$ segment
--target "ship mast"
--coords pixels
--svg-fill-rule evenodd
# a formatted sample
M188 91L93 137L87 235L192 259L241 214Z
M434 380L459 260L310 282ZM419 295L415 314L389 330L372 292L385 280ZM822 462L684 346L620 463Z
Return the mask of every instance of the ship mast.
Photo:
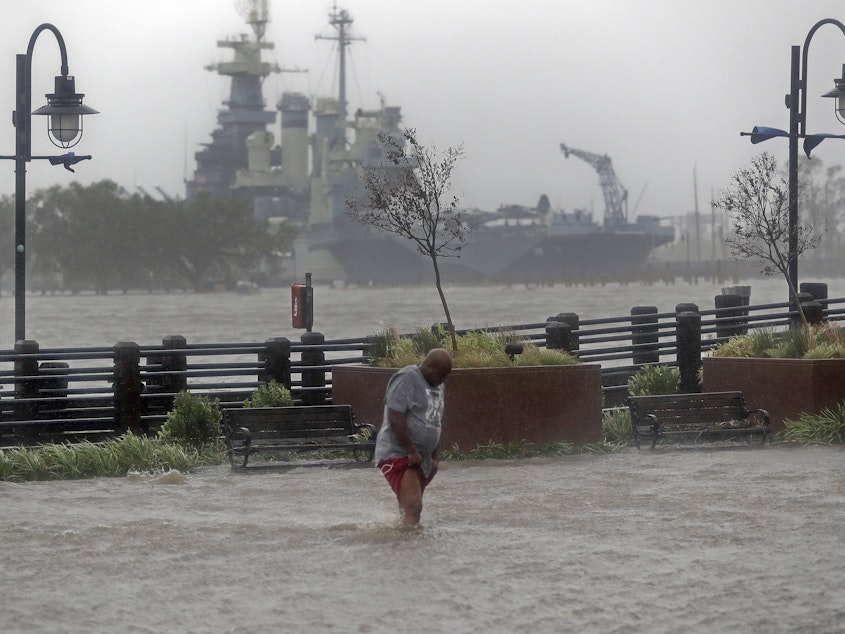
M236 0L236 10L244 17L246 21L252 28L258 42L262 39L266 30L266 26L269 21L269 15L268 0Z
M345 143L346 137L346 124L348 104L346 94L346 51L353 41L366 41L363 37L352 36L349 31L353 21L351 15L344 9L338 9L336 2L329 14L329 24L335 28L337 35L316 35L315 39L333 40L338 42L339 55L338 60L338 74L339 78L338 91L338 118L336 134L334 141L341 140Z

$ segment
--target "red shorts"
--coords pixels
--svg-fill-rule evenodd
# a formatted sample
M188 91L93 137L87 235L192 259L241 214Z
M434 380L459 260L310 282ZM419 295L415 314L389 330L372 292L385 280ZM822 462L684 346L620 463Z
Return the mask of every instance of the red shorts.
M409 466L407 457L395 457L382 460L378 464L379 469L390 485L394 492L398 498L402 477L409 468L415 471L419 480L421 493L432 480L433 476L427 479L419 465L413 466Z

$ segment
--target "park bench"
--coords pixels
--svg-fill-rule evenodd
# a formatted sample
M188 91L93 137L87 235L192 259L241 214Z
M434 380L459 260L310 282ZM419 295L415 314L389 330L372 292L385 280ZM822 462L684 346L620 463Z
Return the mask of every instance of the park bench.
M724 440L742 437L749 443L752 436L761 436L761 446L772 431L768 411L761 409L747 410L742 392L731 391L642 396L628 396L628 402L634 439L639 449L641 440L650 441L653 449L661 439L686 441L711 440Z
M330 449L351 449L356 462L362 459L372 460L375 444L375 427L370 424L355 424L351 405L321 405L316 406L303 406L225 409L223 413L223 430L229 458L233 468L245 468L251 455L261 452L294 452ZM242 464L236 465L236 459L242 457Z

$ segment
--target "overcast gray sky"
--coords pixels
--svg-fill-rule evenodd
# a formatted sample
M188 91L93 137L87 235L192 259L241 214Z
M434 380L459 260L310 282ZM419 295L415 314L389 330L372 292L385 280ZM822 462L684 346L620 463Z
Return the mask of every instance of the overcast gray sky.
M406 126L415 127L422 142L442 148L463 143L467 154L455 172L455 184L466 205L492 209L503 203L533 204L545 192L555 207L603 207L597 175L586 163L561 155L559 143L610 156L639 213L673 216L693 210L693 170L697 175L702 210L734 173L764 148L785 162L788 144L780 138L755 147L738 133L757 124L789 128L784 96L789 88L790 46L802 45L812 25L825 17L845 21L845 4L839 0L440 0L346 0L337 4L352 13L354 34L367 39L352 46L348 94L352 107L377 108L381 92L389 105L401 105ZM44 21L57 25L64 37L77 88L101 114L86 119L84 139L74 150L94 157L78 166L76 175L38 160L28 170L28 190L77 180L85 184L108 177L129 189L159 185L173 195L184 196L184 174L193 174L193 153L209 139L229 83L202 67L228 58L216 40L248 31L232 0L26 0L0 21L0 95L7 114L14 110L15 54L24 53L34 28ZM277 45L265 58L310 72L269 77L264 95L272 108L283 90L297 90L313 96L333 92L334 43L314 40L317 34L333 34L327 20L330 0L270 0L271 21L266 37ZM834 116L832 100L818 97L831 88L845 61L845 35L828 24L814 35L809 52L808 131L845 132ZM35 44L32 107L41 106L59 68L58 50L50 33L43 33ZM814 154L827 164L845 163L845 141L827 140ZM0 154L14 154L14 131L8 115L0 118ZM53 153L39 118L34 119L33 153ZM14 193L13 162L0 161L0 194Z

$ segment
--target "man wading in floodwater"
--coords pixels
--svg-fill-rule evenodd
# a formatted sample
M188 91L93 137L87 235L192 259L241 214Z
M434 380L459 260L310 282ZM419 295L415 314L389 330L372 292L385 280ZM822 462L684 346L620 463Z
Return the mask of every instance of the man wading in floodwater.
M382 473L396 494L402 515L402 523L407 526L414 526L419 523L422 507L423 491L437 473L439 462L438 447L441 431L441 422L444 406L444 381L452 368L452 358L447 350L439 348L430 351L420 365L405 366L391 378L386 389L383 419L377 438L374 458Z

